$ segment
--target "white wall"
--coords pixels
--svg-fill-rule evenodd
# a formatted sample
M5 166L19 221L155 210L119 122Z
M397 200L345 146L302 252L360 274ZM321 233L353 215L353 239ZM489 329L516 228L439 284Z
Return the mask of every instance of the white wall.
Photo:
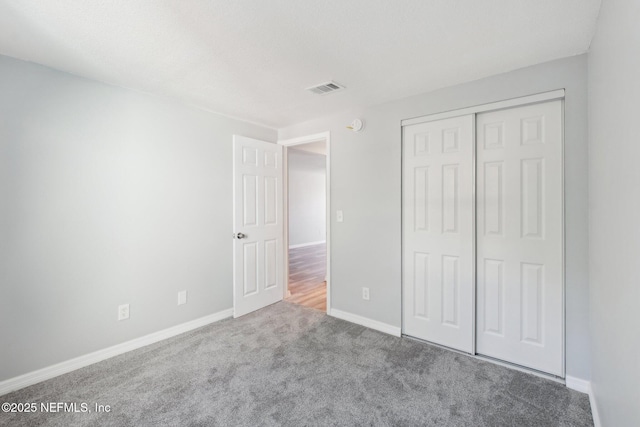
M9 58L0 58L0 381L232 307L232 133L273 141L277 140L275 131L162 100L158 98L88 80ZM117 305L130 302L131 319L117 322ZM178 290L188 290L188 304L176 306Z
M288 174L289 232L289 245L293 246L322 241L326 241L326 156L309 152L292 149L288 149Z
M563 88L566 88L565 117L565 163L566 257L566 292L567 374L582 379L590 379L588 292L587 139L587 79L586 54L538 65L378 106L336 114L280 130L279 139L287 139L331 130L331 205L333 211L344 210L344 223L335 223L335 214L331 215L332 308L362 316L397 327L401 327L401 138L400 121L404 119ZM357 116L365 120L365 131L354 133L344 128ZM361 289L364 285L370 288L370 301L361 300Z
M589 55L589 178L590 192L589 211L591 307L591 320L593 371L592 385L602 425L620 427L640 425L640 300L640 134L635 127L640 118L640 28L637 21L640 16L640 3L636 0L604 1L602 5L597 30Z

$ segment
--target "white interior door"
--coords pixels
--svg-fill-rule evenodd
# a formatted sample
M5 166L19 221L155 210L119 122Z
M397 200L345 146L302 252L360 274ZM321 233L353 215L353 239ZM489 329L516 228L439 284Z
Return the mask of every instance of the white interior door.
M233 141L234 149L233 163L234 211L233 215L234 231L234 317L238 317L282 300L284 289L283 258L283 189L282 146L241 136L234 135Z
M473 348L474 284L474 220L473 185L474 115L468 115L449 119L406 126L403 130L403 329L405 334L471 353Z
M562 104L560 100L551 102L480 114L477 117L477 294L477 353L563 377L563 332L564 328L563 271L563 231Z

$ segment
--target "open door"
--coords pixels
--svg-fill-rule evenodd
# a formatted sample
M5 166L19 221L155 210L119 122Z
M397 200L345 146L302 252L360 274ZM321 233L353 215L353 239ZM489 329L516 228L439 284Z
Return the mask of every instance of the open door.
M283 238L283 190L282 146L241 136L233 135L233 163L234 211L233 216L234 236L234 317L238 317L282 300L284 291Z

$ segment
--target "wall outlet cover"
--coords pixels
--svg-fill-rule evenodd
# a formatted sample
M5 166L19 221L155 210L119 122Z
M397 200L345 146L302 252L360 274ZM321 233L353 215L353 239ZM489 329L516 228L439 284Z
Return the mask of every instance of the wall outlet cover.
M183 291L178 292L178 305L181 305L186 304L187 300L187 291L185 290Z

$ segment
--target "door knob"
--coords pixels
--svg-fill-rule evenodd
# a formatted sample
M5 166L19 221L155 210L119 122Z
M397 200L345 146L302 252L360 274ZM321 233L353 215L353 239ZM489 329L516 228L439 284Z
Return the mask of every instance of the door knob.
M243 239L247 237L244 233L238 232L240 233L235 233L234 236L235 239Z

